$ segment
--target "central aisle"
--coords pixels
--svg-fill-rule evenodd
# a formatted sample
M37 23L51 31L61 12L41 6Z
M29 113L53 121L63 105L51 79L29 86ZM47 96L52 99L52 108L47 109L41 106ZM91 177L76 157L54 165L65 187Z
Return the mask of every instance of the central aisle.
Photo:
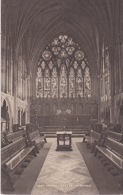
M99 194L97 189L91 177L84 161L77 147L74 139L72 139L72 147L73 151L56 151L56 139L54 138L51 148L48 154L42 169L32 190L31 194L50 195L74 194L78 195L93 194Z

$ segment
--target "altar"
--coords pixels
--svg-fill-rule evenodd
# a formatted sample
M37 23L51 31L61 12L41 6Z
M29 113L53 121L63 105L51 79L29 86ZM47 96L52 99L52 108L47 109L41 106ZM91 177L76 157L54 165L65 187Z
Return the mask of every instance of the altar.
M57 133L56 131L57 139L57 146L56 151L66 151L64 150L68 151L72 151L72 144L71 146L72 142L71 140L72 134L72 132L70 131L58 131Z

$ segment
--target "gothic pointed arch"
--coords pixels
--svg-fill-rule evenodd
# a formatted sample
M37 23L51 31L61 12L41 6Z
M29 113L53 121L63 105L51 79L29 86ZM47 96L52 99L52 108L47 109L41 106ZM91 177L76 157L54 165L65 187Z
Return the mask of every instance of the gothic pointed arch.
M55 37L47 46L41 54L37 66L36 87L36 97L47 98L74 98L79 96L80 97L87 97L85 96L91 97L91 86L90 67L86 54L83 50L80 45L73 40L73 38L65 34L59 34L61 35Z

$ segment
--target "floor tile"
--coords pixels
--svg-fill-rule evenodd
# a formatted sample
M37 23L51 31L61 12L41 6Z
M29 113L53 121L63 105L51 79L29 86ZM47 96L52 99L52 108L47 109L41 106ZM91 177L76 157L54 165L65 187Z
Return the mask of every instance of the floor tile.
M75 143L77 140L78 142L77 138L73 138L72 141L72 147L73 151L56 151L56 139L51 139L49 140L53 142L50 150L48 154L42 169L32 190L31 194L50 195L54 194L61 195L74 194L78 195L89 194L99 194L97 189L90 175L82 156L81 155Z

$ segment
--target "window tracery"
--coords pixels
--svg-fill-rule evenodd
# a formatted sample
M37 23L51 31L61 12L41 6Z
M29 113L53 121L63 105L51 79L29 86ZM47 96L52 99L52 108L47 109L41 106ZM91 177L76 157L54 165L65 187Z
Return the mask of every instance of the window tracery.
M43 97L43 80L41 67L38 67L36 81L36 96L39 97Z
M91 83L90 78L89 68L87 66L85 69L84 83L84 96L86 97L90 97L91 95L91 89L90 91L91 87Z
M59 36L54 38L54 39L46 48L43 53L42 53L37 66L36 87L36 96L39 97L45 97L43 98L51 97L53 98L58 97L62 98L63 97L76 97L80 96L81 97L86 96L90 97L91 95L91 82L89 66L88 61L85 54L77 43L74 42L72 38L67 36L68 35L59 35Z
M44 81L44 97L47 98L45 97L49 98L50 96L50 80L49 69L47 69L45 70Z
M51 81L52 89L51 87L52 98L58 98L58 77L56 68L54 68L52 73L52 77Z
M62 98L63 97L67 97L67 79L66 68L64 64L61 68L60 82L60 97Z
M75 76L74 69L72 68L70 69L69 82L69 97L75 97Z
M82 72L80 68L79 67L77 74L77 78L76 83L77 81L77 98L78 96L83 97L83 78L82 80L83 76L82 78Z
M110 66L109 55L108 48L106 48L105 55L105 64L104 62L105 65L104 70L105 84L105 93L110 100L111 91L110 88Z

